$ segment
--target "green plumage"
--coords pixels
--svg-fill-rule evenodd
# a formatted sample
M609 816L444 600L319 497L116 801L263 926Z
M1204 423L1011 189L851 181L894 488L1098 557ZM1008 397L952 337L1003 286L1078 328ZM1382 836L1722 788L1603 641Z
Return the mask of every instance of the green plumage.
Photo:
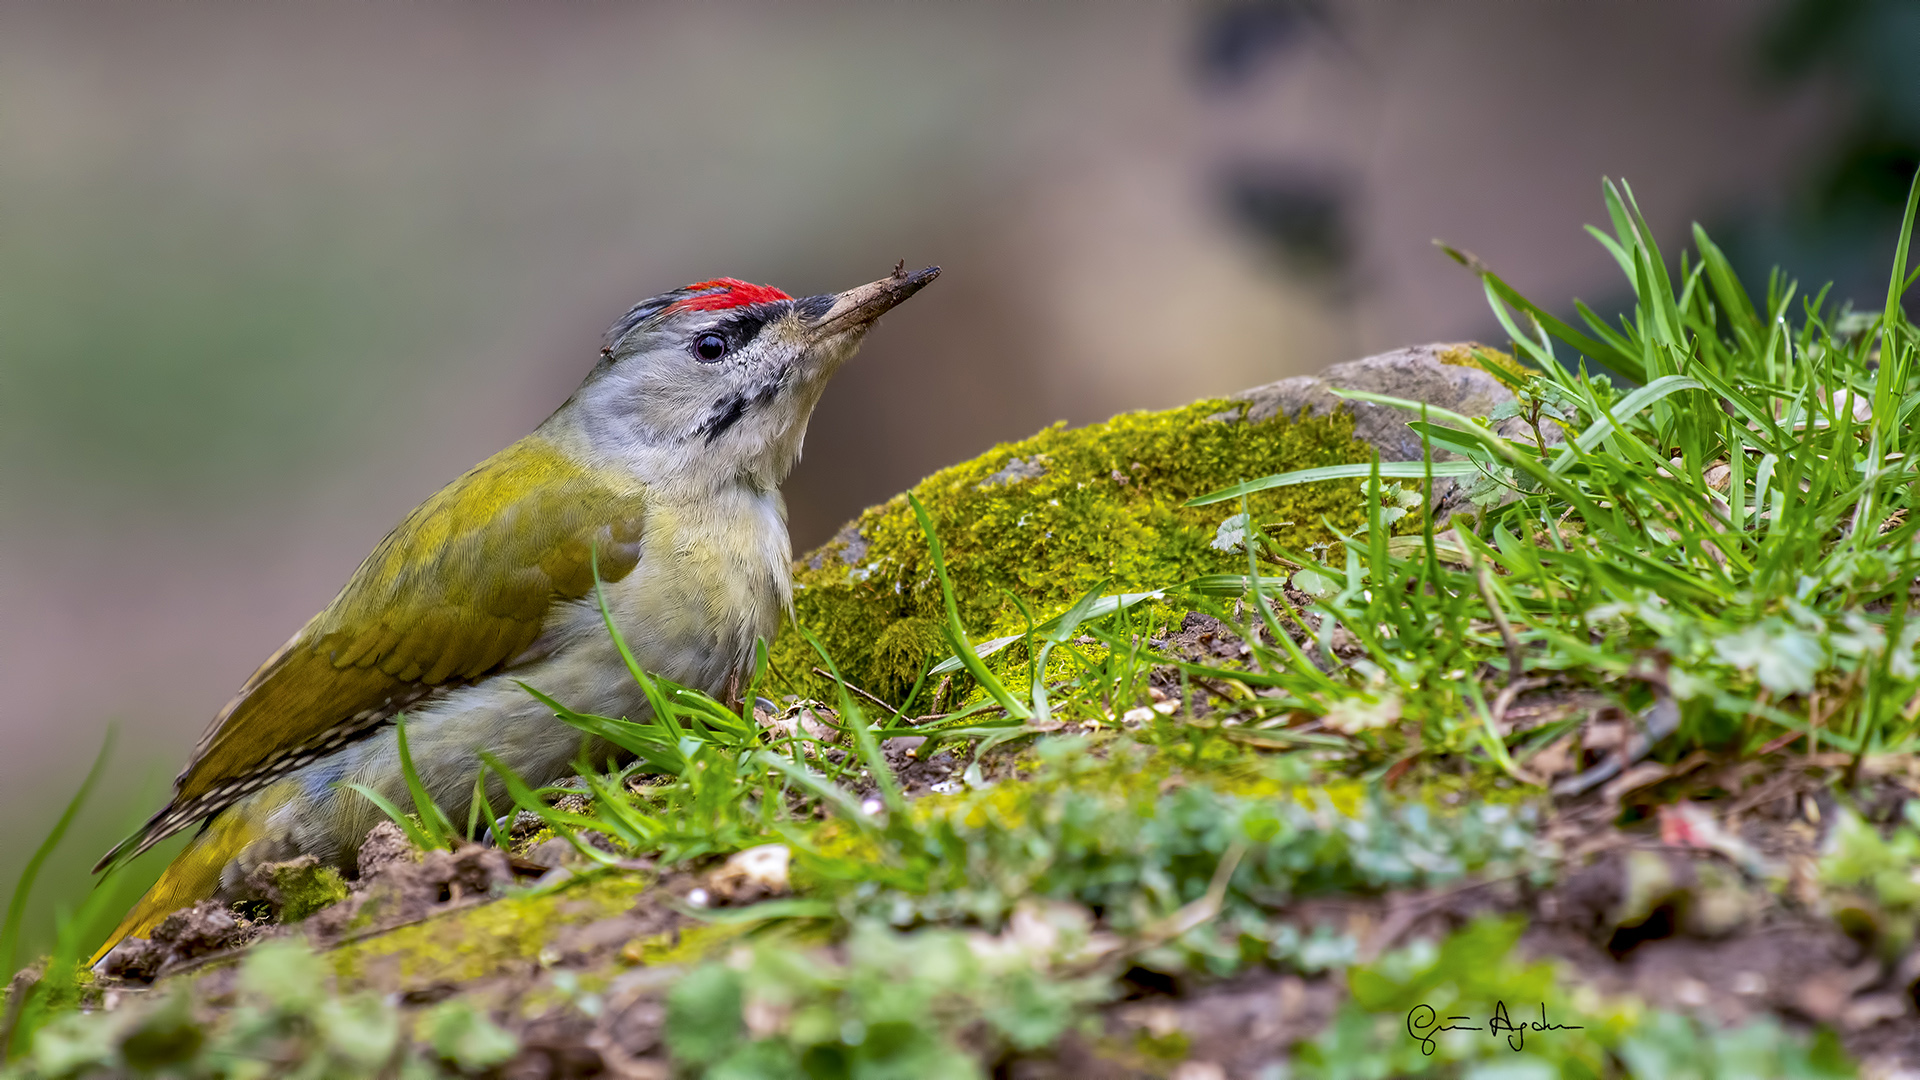
M389 719L406 709L415 761L432 798L466 799L481 751L491 753L536 784L559 778L576 760L581 741L523 690L519 680L608 715L645 715L648 705L590 605L596 558L610 613L641 665L710 694L728 691L791 604L791 554L778 487L798 457L807 420L829 377L852 353L873 321L938 274L931 268L804 301L730 279L712 279L643 301L618 322L584 383L530 436L487 460L423 503L383 540L329 605L265 663L214 720L178 778L169 804L101 861L103 866L135 855L173 833L204 822L206 826L101 947L145 933L171 910L203 898L244 899L251 870L303 854L346 871L377 814L355 788L396 793L404 786Z
M539 434L523 439L480 464L418 507L382 541L331 603L260 668L211 724L180 775L170 804L102 860L103 865L140 851L448 686L466 684L499 670L535 646L553 603L587 596L593 587L595 552L602 581L617 582L631 572L639 558L645 503L638 484L628 476L583 466Z

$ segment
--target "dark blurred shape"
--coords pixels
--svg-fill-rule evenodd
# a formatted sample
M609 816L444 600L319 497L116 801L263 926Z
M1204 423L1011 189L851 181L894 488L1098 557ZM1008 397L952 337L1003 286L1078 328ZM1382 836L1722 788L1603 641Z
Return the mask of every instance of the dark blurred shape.
M1338 284L1352 265L1355 248L1352 225L1352 193L1359 187L1354 178L1291 164L1242 162L1228 167L1219 182L1220 199L1233 224L1273 253L1285 269L1301 278L1320 284Z
M1237 0L1215 6L1202 15L1197 45L1197 61L1202 84L1212 90L1230 90L1246 82L1266 64L1314 32L1329 27L1325 6L1316 0Z
M1883 214L1901 209L1920 158L1920 52L1920 4L1910 0L1788 0L1762 38L1761 55L1767 73L1790 83L1821 77L1835 79L1851 99L1851 121L1839 131L1826 155L1814 168L1808 209L1817 218L1847 217L1858 213Z
M1878 308L1883 301L1887 262L1908 192L1920 163L1920 3L1910 0L1789 0L1779 6L1758 40L1759 63L1763 73L1791 90L1821 81L1846 98L1846 121L1834 126L1823 147L1806 156L1802 174L1792 180L1787 207L1775 216L1754 215L1721 227L1729 254L1751 289L1776 265L1790 269L1808 293L1831 280L1834 300Z

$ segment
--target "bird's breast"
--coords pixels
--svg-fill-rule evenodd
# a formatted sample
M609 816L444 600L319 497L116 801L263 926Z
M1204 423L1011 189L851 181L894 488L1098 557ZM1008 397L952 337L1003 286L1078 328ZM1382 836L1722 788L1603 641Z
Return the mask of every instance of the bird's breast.
M698 502L649 505L639 561L634 570L608 590L609 607L642 665L684 684L718 693L736 669L750 663L756 638L771 642L791 601L791 551L780 494L742 487L726 489Z

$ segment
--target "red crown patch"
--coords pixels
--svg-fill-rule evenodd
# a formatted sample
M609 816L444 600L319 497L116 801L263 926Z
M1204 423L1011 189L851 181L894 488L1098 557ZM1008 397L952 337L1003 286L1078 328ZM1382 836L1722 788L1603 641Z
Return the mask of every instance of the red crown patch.
M786 292L770 286L754 284L731 278L720 278L685 286L689 290L701 290L702 294L677 301L665 308L663 314L684 311L720 310L768 302L792 299Z

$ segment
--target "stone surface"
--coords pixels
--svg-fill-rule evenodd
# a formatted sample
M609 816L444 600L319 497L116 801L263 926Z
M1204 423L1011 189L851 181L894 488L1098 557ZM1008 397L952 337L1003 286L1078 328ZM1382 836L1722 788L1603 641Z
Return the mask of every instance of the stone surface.
M1337 398L1333 388L1352 388L1424 402L1470 416L1483 416L1513 396L1479 359L1518 373L1510 358L1466 344L1429 344L1340 364L1317 376L1294 378L1165 411L1128 413L1082 428L1052 427L1016 443L1003 444L925 478L913 490L940 536L962 623L977 640L1019 633L1028 614L1044 620L1096 585L1110 592L1154 590L1205 574L1244 572L1243 558L1213 545L1219 527L1237 508L1226 504L1188 505L1191 499L1258 477L1331 465L1420 459L1421 443L1403 409ZM902 701L929 658L946 651L945 608L920 524L902 496L868 510L795 564L795 619L815 635L851 683L888 701ZM1287 546L1307 551L1364 522L1364 495L1352 480L1264 490L1248 500L1257 516L1285 525ZM830 701L835 689L816 672L821 659L800 634L786 633L774 644L772 663L785 692ZM1465 503L1465 486L1447 477L1434 481L1435 507L1443 517Z
M1485 417L1498 405L1513 400L1513 395L1498 379L1471 362L1471 344L1430 344L1403 348L1332 366L1318 375L1284 379L1235 394L1232 399L1250 403L1244 419L1256 422L1282 413L1295 420L1304 411L1316 417L1344 407L1354 417L1354 436L1378 448L1383 461L1420 460L1423 447L1419 436L1405 425L1411 417L1405 410L1381 404L1343 399L1331 392L1335 389L1355 390L1421 402L1471 417Z
M1382 461L1421 461L1423 441L1406 423L1415 417L1403 408L1340 398L1333 390L1355 390L1424 403L1474 418L1486 418L1497 406L1514 400L1513 392L1473 360L1473 344L1435 344L1407 347L1331 366L1318 375L1287 378L1239 393L1232 399L1249 403L1243 419L1255 422L1281 414L1291 420L1343 410L1353 417L1355 438L1376 448ZM1440 521L1464 504L1466 485L1452 478L1435 478L1436 519ZM1518 421L1509 420L1495 426L1502 435L1512 436ZM1433 460L1446 461L1458 456L1449 451L1435 447Z

